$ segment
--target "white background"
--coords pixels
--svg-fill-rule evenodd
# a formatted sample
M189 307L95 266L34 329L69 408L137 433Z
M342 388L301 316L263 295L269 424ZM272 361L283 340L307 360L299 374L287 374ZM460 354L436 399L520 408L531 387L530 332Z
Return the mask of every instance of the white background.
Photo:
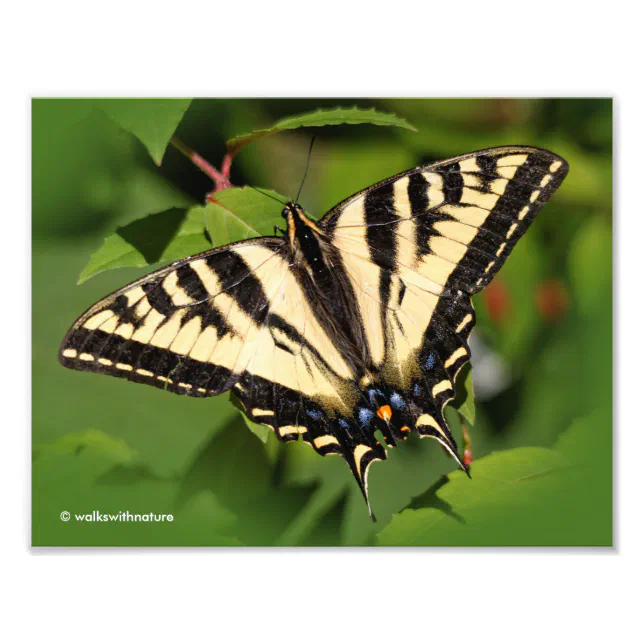
M641 379L641 313L644 168L642 162L642 37L634 3L510 2L333 2L242 2L233 11L216 2L59 2L5 6L0 50L2 71L2 246L2 396L0 572L3 641L10 642L190 642L208 640L231 642L416 642L614 642L641 638L642 571L642 416L637 413ZM29 548L30 468L30 394L29 355L30 97L51 95L200 96L615 96L615 335L615 547L611 550L574 549L378 550L53 550Z

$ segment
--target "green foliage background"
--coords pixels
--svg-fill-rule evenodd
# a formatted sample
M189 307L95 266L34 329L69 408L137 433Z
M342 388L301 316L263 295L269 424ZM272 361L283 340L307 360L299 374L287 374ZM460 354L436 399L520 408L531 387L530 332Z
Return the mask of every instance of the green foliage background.
M612 103L606 99L520 100L286 100L165 100L34 100L33 105L33 545L610 545L612 541L612 347ZM66 370L56 362L59 343L76 317L99 298L161 264L205 247L248 235L248 215L263 229L280 222L278 203L233 219L215 209L200 208L213 183L167 142L173 134L218 167L226 151L226 141L304 111L354 105L399 115L418 129L356 125L294 130L256 138L234 157L232 184L261 186L294 197L298 189L312 132L318 135L309 175L300 200L308 212L320 215L344 197L376 181L420 163L495 145L526 144L549 148L570 161L570 174L487 291L475 298L479 337L508 367L510 376L504 389L476 404L476 420L469 430L475 459L470 482L433 441L413 441L390 452L389 460L370 469L370 498L379 523L372 524L354 481L342 459L321 458L304 444L279 445L274 437L253 434L226 396L203 400L177 396L126 381ZM60 513L82 514L92 512L173 513L173 523L85 523L60 521ZM463 420L453 411L449 418L460 441Z

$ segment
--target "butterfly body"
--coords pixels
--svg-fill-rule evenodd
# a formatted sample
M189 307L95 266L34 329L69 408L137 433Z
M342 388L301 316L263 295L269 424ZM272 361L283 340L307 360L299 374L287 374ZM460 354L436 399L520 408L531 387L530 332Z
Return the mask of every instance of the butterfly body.
M282 213L288 226L284 237L257 238L208 251L161 269L102 299L77 320L61 345L60 360L64 366L126 378L190 396L207 397L232 389L253 421L271 426L280 441L305 440L321 455L338 454L345 458L367 500L367 472L372 461L386 459L386 450L373 433L379 430L390 447L414 433L437 440L467 472L443 415L444 406L454 397L455 377L470 358L468 339L476 319L470 297L490 282L539 210L565 178L568 164L551 152L521 145L484 150L404 172L350 196L317 222L309 218L298 204L287 203Z

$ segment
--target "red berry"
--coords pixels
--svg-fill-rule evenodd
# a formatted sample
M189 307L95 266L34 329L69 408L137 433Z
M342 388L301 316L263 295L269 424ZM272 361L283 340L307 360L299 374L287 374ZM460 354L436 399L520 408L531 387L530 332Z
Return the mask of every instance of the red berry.
M542 317L546 320L551 321L556 321L562 318L568 310L569 300L567 289L561 281L556 279L544 280L537 288L535 296L537 308Z
M510 293L504 281L497 277L494 281L493 280L483 292L483 298L487 308L488 313L492 321L498 324L503 322L507 317L510 311Z

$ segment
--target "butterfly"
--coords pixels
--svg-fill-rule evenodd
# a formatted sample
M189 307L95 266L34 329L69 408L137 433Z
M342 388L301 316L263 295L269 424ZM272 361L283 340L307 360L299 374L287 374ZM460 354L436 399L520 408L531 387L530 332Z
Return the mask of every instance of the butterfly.
M319 221L312 220L296 202L283 207L284 234L241 241L185 258L135 281L97 302L78 318L62 342L58 359L66 367L124 378L186 396L207 397L233 390L250 420L271 427L280 442L302 439L321 455L339 454L345 459L369 506L367 475L372 462L386 459L386 450L374 434L379 431L390 448L413 434L436 439L467 473L468 469L443 414L445 405L455 397L455 376L470 359L468 339L476 320L471 298L491 281L533 220L567 175L568 163L547 150L521 146L507 146L482 150L408 170L360 191L335 206Z

